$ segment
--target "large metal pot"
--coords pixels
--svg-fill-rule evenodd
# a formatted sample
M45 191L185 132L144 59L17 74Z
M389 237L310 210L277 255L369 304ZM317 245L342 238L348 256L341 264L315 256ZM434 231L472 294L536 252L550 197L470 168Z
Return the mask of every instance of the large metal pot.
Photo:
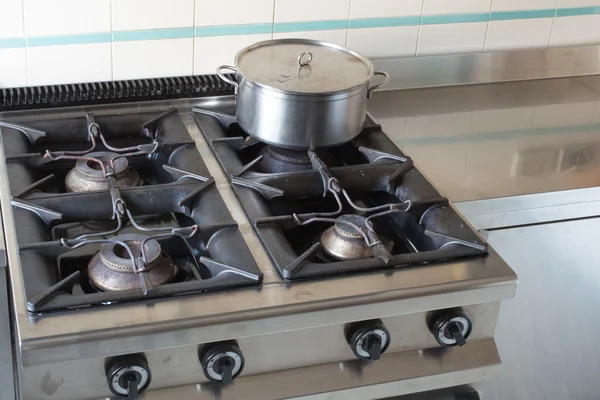
M236 121L249 135L263 142L281 147L295 149L308 149L338 145L351 140L361 132L366 114L366 99L371 96L372 91L382 86L390 80L386 72L375 72L372 63L367 59L352 51L330 43L305 39L279 39L256 43L238 52L235 58L235 66L221 66L216 70L221 79L235 86L237 97ZM376 74L384 77L383 82L370 86L370 80ZM223 74L227 70L237 72L237 83Z

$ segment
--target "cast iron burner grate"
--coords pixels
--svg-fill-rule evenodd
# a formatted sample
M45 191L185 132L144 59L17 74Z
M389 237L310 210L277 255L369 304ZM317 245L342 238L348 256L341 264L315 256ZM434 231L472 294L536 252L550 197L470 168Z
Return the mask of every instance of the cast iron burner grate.
M196 121L230 179L238 197L278 270L285 279L313 278L355 272L380 270L401 267L422 265L487 254L487 245L464 221L413 165L412 160L404 155L382 131L380 126L367 119L363 131L354 141L335 147L306 152L311 163L304 168L266 171L263 166L268 147L245 134L230 114L194 109ZM324 248L323 233L341 223L350 221L362 221L362 226L351 226L351 234L342 230L342 235L359 237L368 257L348 259L336 257L330 248Z
M12 123L0 122L7 166L22 274L28 310L35 313L104 305L225 289L261 283L262 275L215 186L202 159L176 110L171 109L158 113L135 113L95 116L91 114L70 118ZM139 287L101 292L90 280L88 264L104 243L121 246L124 262L130 265L139 282ZM81 192L67 192L61 179L81 160L97 163L108 183L105 189ZM160 249L176 270L167 283L153 284L152 261L147 253L148 244ZM135 167L143 181L142 185L121 189L117 183L119 166L115 164L124 158ZM99 152L114 152L113 160L101 164L92 158ZM133 235L141 246L136 251L123 239Z

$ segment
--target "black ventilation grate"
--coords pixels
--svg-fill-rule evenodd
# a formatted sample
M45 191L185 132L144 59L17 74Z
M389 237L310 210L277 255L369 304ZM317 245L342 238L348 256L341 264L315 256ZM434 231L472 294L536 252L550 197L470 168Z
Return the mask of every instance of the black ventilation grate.
M88 105L117 103L122 102L204 97L235 94L233 86L225 82L216 75L199 75L193 76L145 79L87 83L41 86L0 89L0 111L62 107ZM231 79L235 79L235 75L226 75Z

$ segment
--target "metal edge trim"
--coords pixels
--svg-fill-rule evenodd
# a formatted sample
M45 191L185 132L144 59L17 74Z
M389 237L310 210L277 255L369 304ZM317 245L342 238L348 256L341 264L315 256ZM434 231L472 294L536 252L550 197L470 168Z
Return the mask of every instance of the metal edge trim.
M399 58L384 58L372 60L377 70L383 70L391 74L392 79L382 90L396 90L487 83L568 77L593 75L600 74L600 45L587 46L503 51L496 52Z

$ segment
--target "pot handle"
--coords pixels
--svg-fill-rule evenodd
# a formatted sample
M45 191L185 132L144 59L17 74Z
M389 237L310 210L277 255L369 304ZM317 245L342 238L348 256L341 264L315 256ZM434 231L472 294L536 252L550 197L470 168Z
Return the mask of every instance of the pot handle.
M378 76L383 76L384 78L381 82L376 84L372 86L367 89L367 98L371 98L372 94L373 91L378 89L388 83L390 79L390 75L387 73L382 71L378 71L373 73L373 76L380 75Z
M238 73L237 69L233 66L226 65L222 65L218 67L216 71L218 76L224 81L234 86L235 90L235 95L236 93L237 95L239 86L237 82L228 78L222 71L227 70L235 72L236 74Z

